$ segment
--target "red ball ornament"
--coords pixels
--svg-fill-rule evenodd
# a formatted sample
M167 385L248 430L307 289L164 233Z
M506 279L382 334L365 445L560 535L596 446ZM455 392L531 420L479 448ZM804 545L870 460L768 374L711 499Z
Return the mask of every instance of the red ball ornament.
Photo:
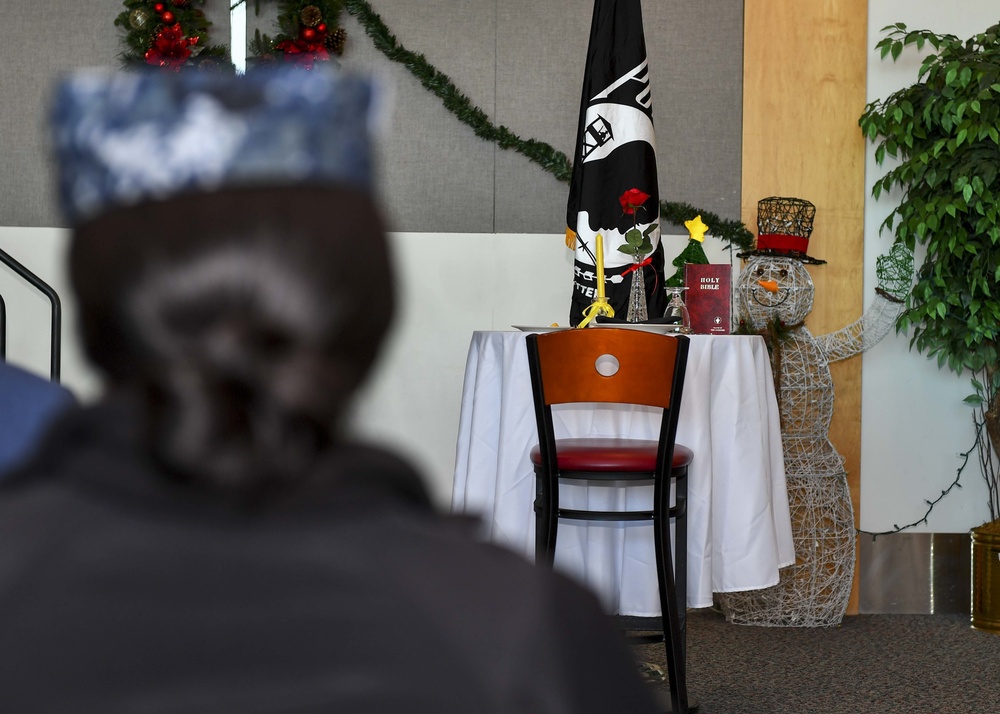
M163 23L167 25L173 25L175 21L175 17L173 13L169 11L164 11L160 16Z
M163 13L165 9L165 5L162 3L157 3L152 7L154 7L154 11L158 13Z
M300 36L303 40L307 42L311 42L315 41L317 33L315 29L306 27L301 30Z
M317 31L321 33L326 31L327 27L325 23L320 23L316 28Z

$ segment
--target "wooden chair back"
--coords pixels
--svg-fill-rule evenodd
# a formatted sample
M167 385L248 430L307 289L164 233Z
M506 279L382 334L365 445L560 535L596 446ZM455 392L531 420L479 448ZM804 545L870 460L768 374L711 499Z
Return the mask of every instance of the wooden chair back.
M673 405L673 396L680 391L686 366L688 338L681 335L667 335L629 329L603 327L560 331L528 336L529 361L536 367L541 400L546 405L586 402L634 404L670 409Z

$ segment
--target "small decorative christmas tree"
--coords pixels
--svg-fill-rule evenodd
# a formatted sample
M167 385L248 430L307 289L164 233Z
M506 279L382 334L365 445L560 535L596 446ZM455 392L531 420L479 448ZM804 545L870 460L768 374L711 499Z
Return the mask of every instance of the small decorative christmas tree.
M667 287L682 287L684 283L684 267L685 263L702 264L708 264L709 261L704 251L703 244L705 234L710 228L702 222L700 214L693 219L687 220L683 223L689 232L689 240L682 252L672 261L672 265L676 268L676 272L665 282Z

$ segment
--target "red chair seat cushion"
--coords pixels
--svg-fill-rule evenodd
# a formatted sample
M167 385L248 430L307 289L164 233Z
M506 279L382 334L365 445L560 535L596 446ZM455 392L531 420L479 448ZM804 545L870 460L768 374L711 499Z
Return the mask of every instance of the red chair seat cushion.
M557 468L562 471L637 472L651 472L655 470L658 442L654 440L640 440L620 438L571 438L556 440ZM689 465L693 457L693 451L680 444L675 444L672 463L674 469ZM536 445L530 451L530 459L535 466L541 464L540 448Z

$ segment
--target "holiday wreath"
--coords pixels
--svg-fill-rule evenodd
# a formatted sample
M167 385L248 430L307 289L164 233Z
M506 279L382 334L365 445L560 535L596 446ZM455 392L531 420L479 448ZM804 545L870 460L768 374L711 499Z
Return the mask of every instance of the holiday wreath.
M197 5L204 5L205 0L124 0L124 9L115 20L115 25L125 29L123 63L127 66L146 64L174 71L192 67L200 69L231 67L228 48L224 45L209 45L208 40L211 23ZM277 21L278 33L274 38L257 31L250 44L251 62L270 62L281 58L309 68L317 61L322 62L342 54L347 34L339 25L344 0L279 0ZM255 9L259 13L261 0L256 0ZM247 1L239 0L234 7Z
M127 66L146 64L174 71L190 66L207 67L228 65L228 51L225 45L208 45L209 29L211 25L202 9L194 5L204 5L204 0L158 0L154 3L147 0L124 0L124 9L115 20L115 25L126 30L123 40L125 47L121 55L123 63Z

